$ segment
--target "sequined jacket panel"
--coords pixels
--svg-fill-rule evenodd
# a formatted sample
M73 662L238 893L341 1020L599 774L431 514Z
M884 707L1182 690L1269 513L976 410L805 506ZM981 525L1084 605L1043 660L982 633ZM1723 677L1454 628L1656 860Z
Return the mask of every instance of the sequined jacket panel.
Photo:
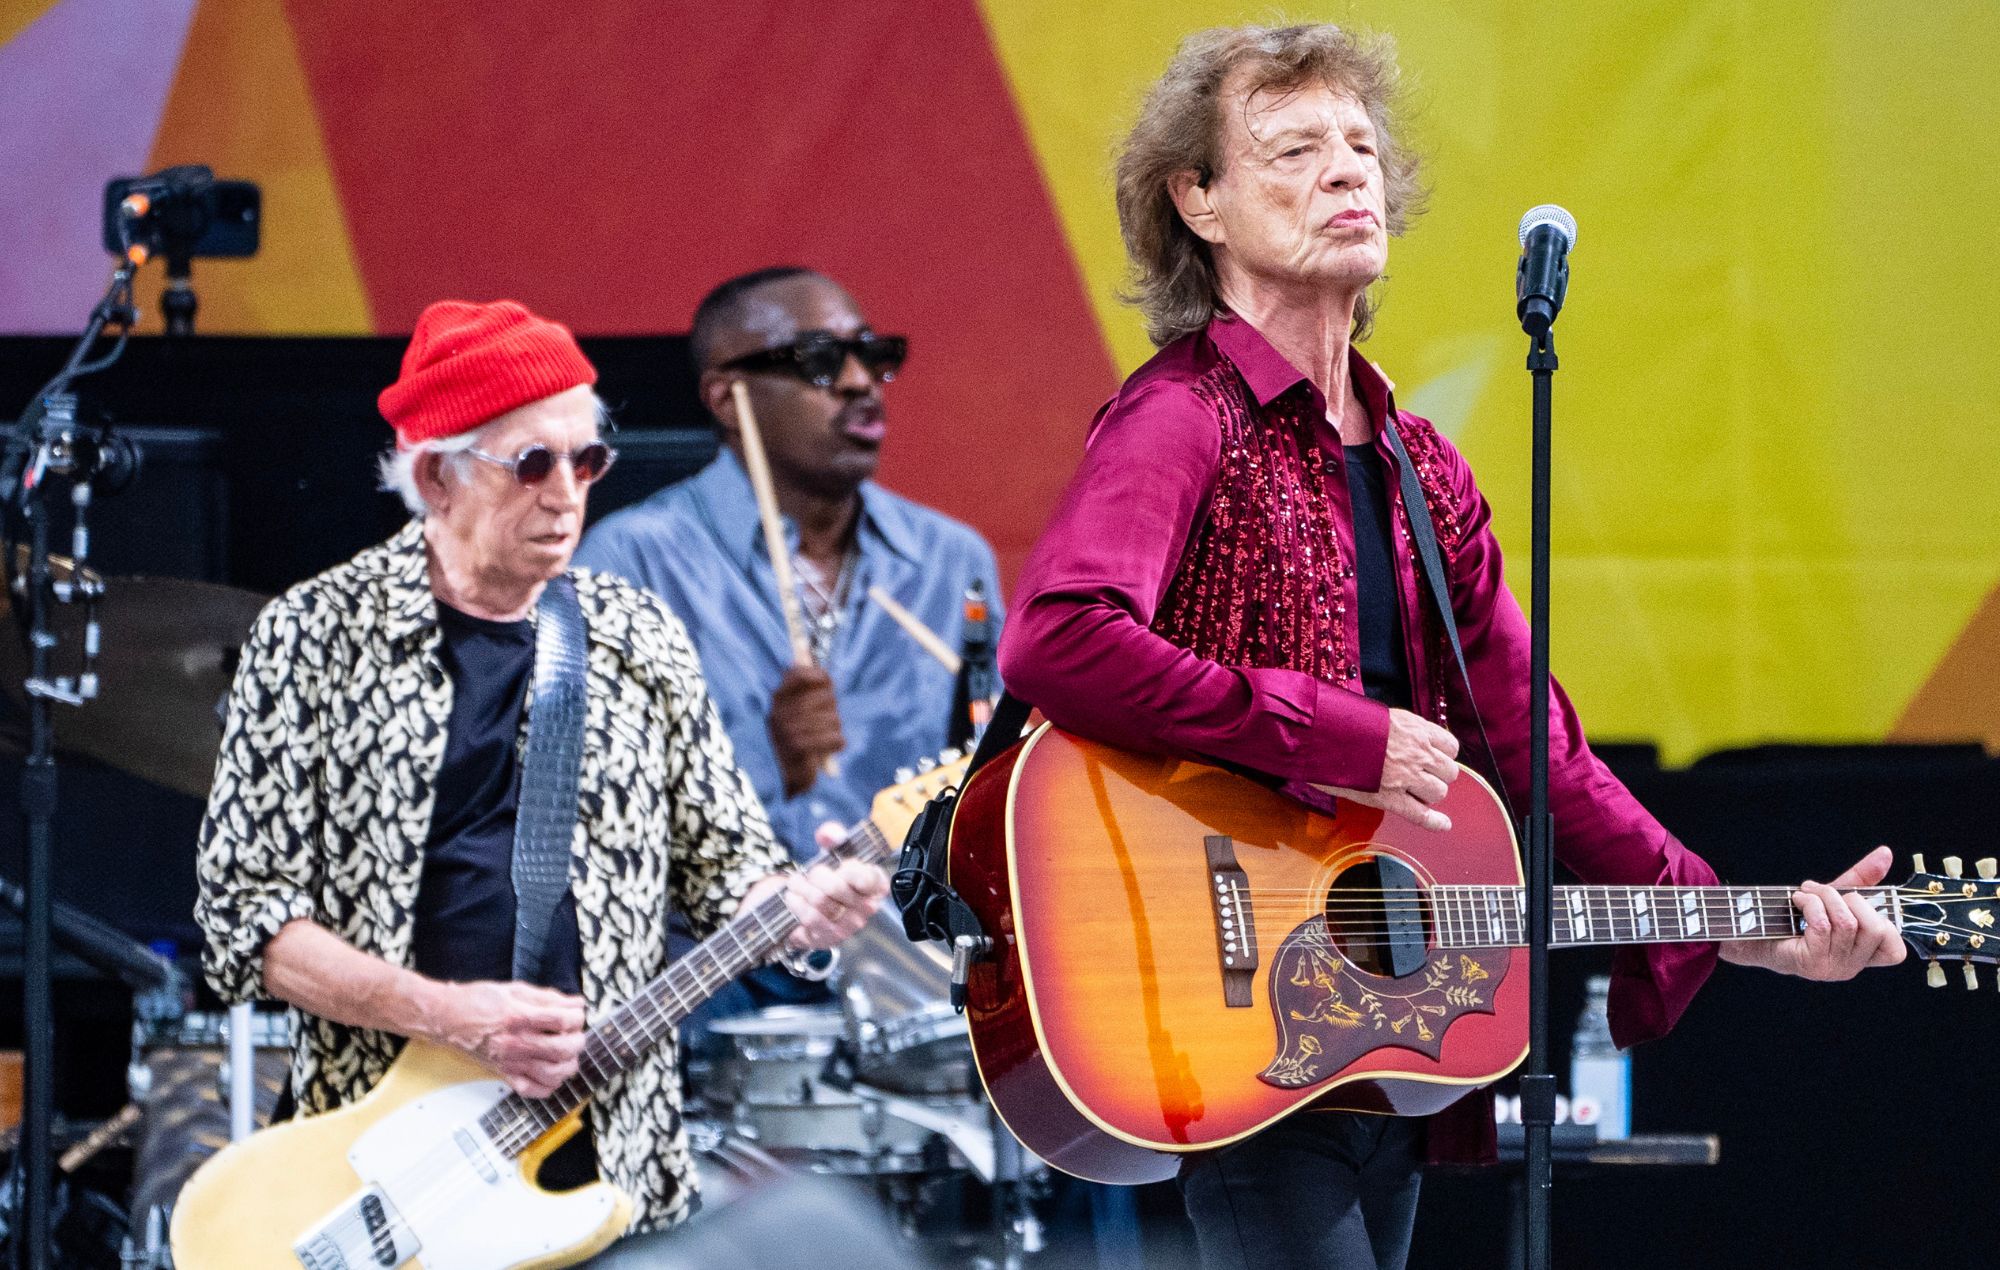
M452 699L419 522L278 598L259 615L237 672L199 849L197 919L204 932L206 976L225 999L263 997L263 949L284 923L307 918L393 965L410 965L415 904ZM671 905L703 936L719 926L751 883L786 861L714 715L693 650L681 625L652 595L614 578L572 570L589 635L585 748L571 873L582 949L582 987L593 1019L634 993L667 965L666 916ZM600 1170L636 1201L635 1229L670 1224L688 1214L693 1183L682 1125L674 1039L669 1035L645 1060L607 1086L590 1106ZM402 1047L399 1038L299 1013L292 1077L301 1110L309 1114L349 1103L374 1087Z

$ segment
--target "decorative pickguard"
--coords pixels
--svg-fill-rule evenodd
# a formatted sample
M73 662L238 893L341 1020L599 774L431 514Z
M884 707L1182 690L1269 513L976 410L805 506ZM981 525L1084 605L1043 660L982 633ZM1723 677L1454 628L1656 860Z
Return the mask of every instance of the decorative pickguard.
M1341 956L1322 915L1301 924L1286 937L1270 965L1268 984L1279 1041L1275 1058L1259 1078L1282 1089L1302 1088L1332 1076L1370 1051L1393 1045L1438 1059L1445 1031L1461 1014L1494 1012L1493 997L1509 966L1509 949L1432 949L1422 970L1392 980L1358 970Z

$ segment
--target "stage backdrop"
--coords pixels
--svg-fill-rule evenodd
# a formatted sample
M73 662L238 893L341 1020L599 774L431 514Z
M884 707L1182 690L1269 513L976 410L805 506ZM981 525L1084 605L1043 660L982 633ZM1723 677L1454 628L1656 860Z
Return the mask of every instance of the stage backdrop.
M1516 218L1534 202L1562 202L1582 223L1572 295L1559 328L1556 660L1598 736L1657 738L1669 760L1759 739L1983 738L2000 743L2000 516L1993 511L2000 437L1987 412L2000 384L1993 208L2000 200L2000 10L1986 0L1896 6L1852 0L1689 0L1671 5L1358 2L1293 9L1397 34L1435 189L1431 212L1395 250L1374 357L1470 453L1498 507L1498 529L1525 586L1527 383L1510 305ZM102 284L97 201L105 177L194 160L265 187L265 250L255 261L198 264L202 330L235 333L400 333L433 298L514 296L594 334L683 330L697 296L727 273L784 260L818 265L848 283L880 328L910 333L916 351L892 402L887 482L980 524L1012 570L1062 484L1094 406L1150 350L1118 294L1123 265L1108 189L1107 155L1143 88L1189 28L1268 15L1265 4L923 0L815 6L784 0L711 3L392 0L0 0L0 333L73 330Z

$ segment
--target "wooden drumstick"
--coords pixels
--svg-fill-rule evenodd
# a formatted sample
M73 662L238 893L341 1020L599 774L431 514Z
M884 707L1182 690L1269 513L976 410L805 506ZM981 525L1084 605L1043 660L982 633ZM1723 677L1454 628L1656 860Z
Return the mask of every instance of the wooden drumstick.
M955 676L962 668L962 658L948 646L945 641L878 585L869 587L868 596L911 636L914 641Z
M795 666L816 665L795 586L791 561L760 432L744 383L739 379L731 383L744 460L758 506L761 524L788 634ZM837 778L840 772L836 756L828 755L821 769L829 776Z

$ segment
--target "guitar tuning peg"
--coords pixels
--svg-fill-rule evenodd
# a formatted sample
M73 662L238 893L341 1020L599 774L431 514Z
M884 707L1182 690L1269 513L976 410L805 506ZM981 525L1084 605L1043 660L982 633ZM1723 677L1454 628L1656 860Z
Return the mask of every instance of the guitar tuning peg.
M1912 855L1914 871L1918 873L1928 872L1924 857L1920 851Z
M948 748L941 753L941 763L947 765L955 763L965 756L964 751L955 746Z
M1963 974L1967 990L1976 991L1979 986L1976 964L1970 961L1962 963Z
M930 771L932 768L937 766L937 760L933 758L921 758L917 760L917 771L921 773ZM1956 877L1959 875L1955 873L1951 876Z
M1942 862L1947 875L1954 879L1962 877L1963 863L1961 857L1951 856L1943 857Z
M1975 866L1978 876L1984 880L1993 880L2000 875L2000 862L1993 857L1986 857L1977 861Z
M1942 965L1934 960L1929 963L1926 977L1928 985L1933 988L1942 988L1946 982L1946 974Z
M893 784L904 784L914 780L916 774L910 767L900 767L893 773Z

